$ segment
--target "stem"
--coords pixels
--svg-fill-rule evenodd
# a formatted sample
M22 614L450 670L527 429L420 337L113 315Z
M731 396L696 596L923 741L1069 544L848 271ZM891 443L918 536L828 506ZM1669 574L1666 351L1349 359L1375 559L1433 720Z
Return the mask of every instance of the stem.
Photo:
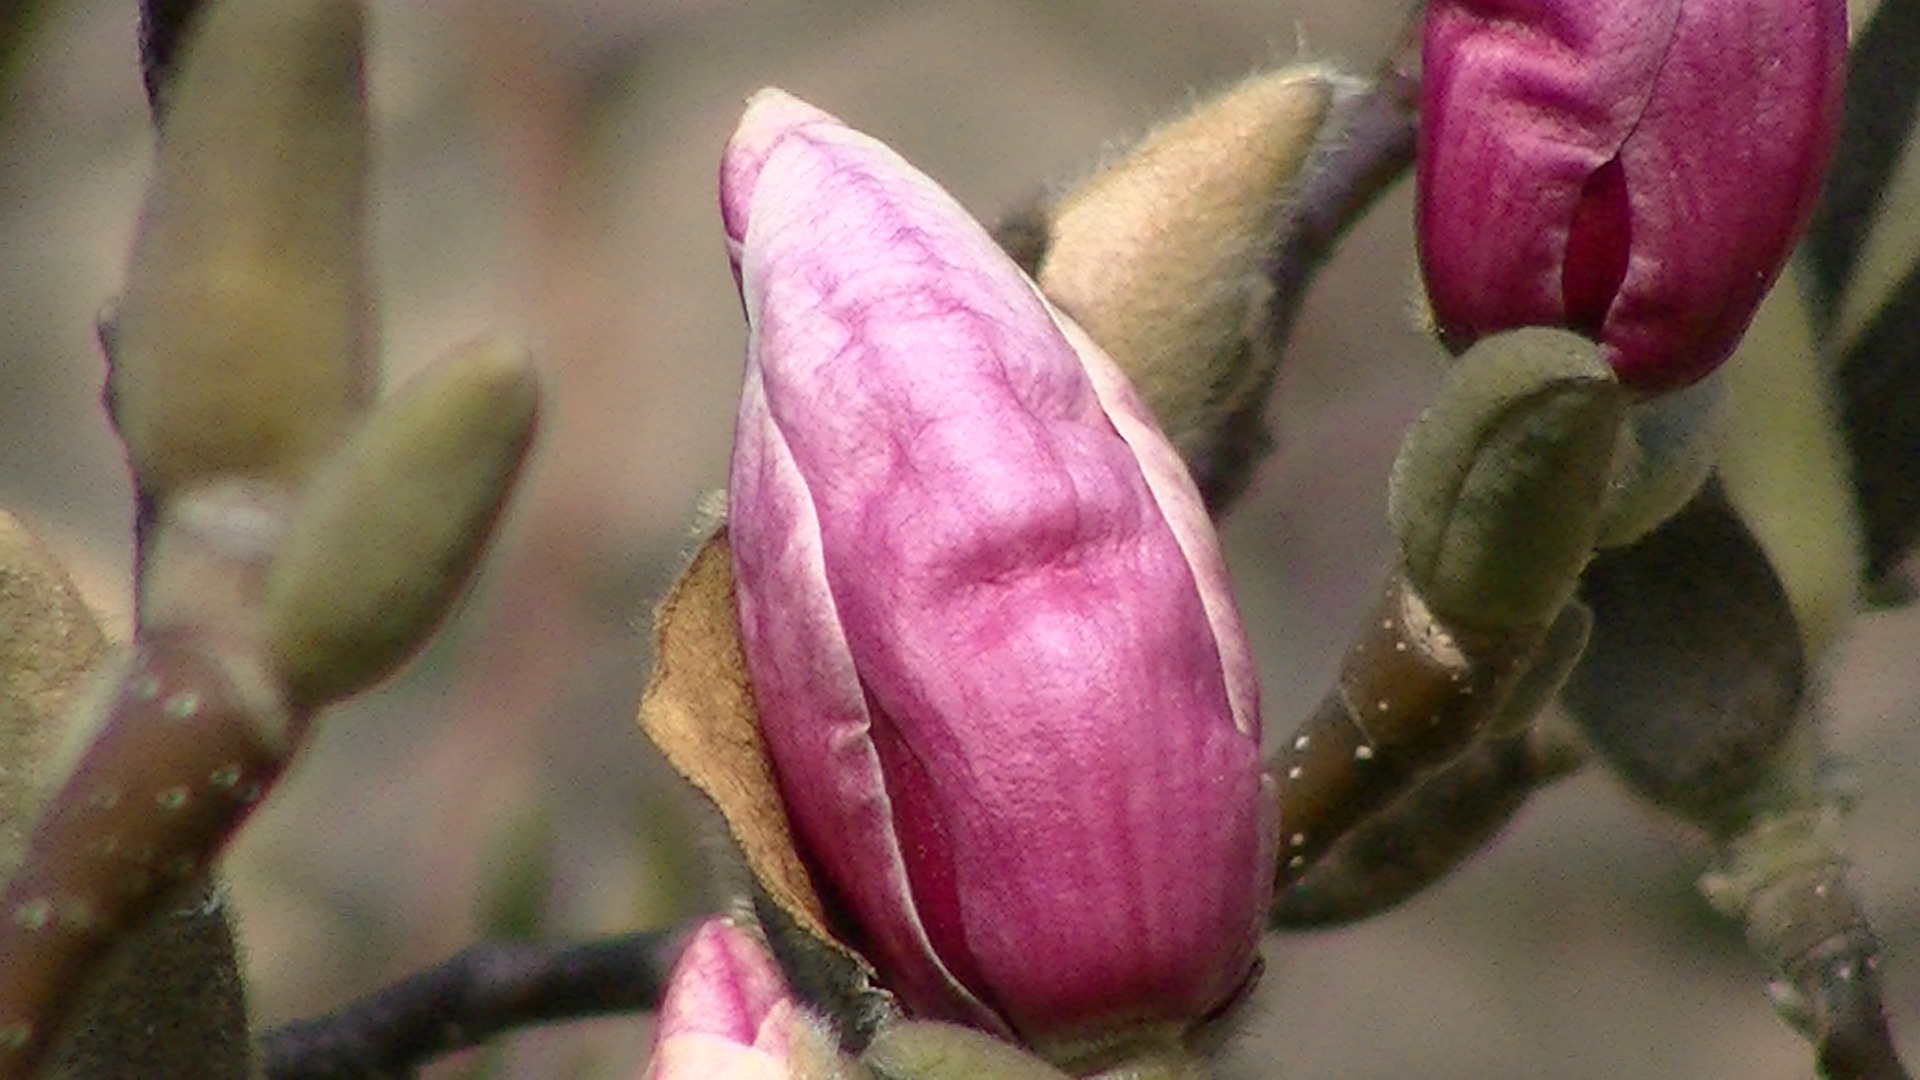
M1273 759L1269 768L1280 789L1280 815L1284 832L1275 893L1281 896L1349 832L1421 783L1425 777L1462 754L1490 726L1539 647L1545 627L1490 634L1449 626L1433 613L1397 570L1344 659L1335 688Z
M426 1062L519 1027L655 1008L662 994L668 971L683 942L678 929L629 934L585 943L488 942L472 945L440 966L417 973L327 1016L290 1024L267 1033L260 1042L267 1080L404 1080Z
M1367 89L1339 106L1340 116L1330 125L1335 132L1323 139L1321 156L1304 171L1305 178L1263 271L1273 287L1259 348L1279 348L1285 345L1311 280L1346 230L1410 167L1414 159L1420 74L1420 50L1424 3L1414 3L1398 38Z

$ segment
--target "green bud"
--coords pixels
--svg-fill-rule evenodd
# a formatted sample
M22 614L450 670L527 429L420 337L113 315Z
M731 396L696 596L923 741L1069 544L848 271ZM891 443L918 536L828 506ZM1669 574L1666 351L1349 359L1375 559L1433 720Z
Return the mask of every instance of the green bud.
M860 1059L881 1080L1068 1080L1069 1075L1026 1051L990 1035L968 1027L928 1021L900 1021L880 1030Z
M1596 546L1606 548L1630 544L1672 517L1694 496L1712 470L1719 455L1729 415L1726 374L1734 365L1729 365L1689 387L1632 404L1626 411L1615 473L1605 506Z
M304 504L297 510L265 584L263 648L297 708L309 709L355 692L385 677L423 643L462 591L510 494L534 432L538 399L537 382L527 356L517 348L483 344L458 350L430 367L385 401L316 479Z
M223 474L296 481L336 446L350 427L370 388L368 288L362 247L367 141L362 68L362 16L359 0L224 0L195 20L179 76L172 88L153 181L133 253L124 299L111 333L109 393L113 414L142 495L161 502L194 479Z
M1389 483L1389 516L1400 543L1408 580L1438 615L1466 626L1488 629L1539 625L1551 621L1573 591L1594 547L1626 400L1594 344L1567 331L1532 328L1496 335L1474 345L1451 370L1436 399L1405 437Z

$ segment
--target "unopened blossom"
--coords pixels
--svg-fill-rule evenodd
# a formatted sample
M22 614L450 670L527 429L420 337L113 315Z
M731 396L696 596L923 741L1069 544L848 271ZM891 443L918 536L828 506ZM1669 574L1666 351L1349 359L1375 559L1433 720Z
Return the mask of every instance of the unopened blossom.
M953 198L883 145L784 93L757 95L726 150L720 185L725 228L751 330L730 484L730 526L742 642L765 737L799 842L882 976L913 1013L1015 1036L1061 1061L1086 1041L1144 1029L1183 1031L1229 1002L1249 981L1270 886L1275 829L1259 756L1255 679L1214 536L1190 478L1110 359L1049 305Z
M653 1049L643 1080L785 1080L789 1076L790 1038L798 1011L781 975L764 945L748 933L719 917L702 922L694 931L670 973L664 996L656 1016Z
M1837 129L1847 29L1845 0L1431 0L1426 11L1418 157L1417 219L1421 262L1434 314L1447 342L1458 350L1491 333L1527 325L1565 326L1600 341L1623 384L1648 393L1690 383L1719 365L1733 350L1812 210Z

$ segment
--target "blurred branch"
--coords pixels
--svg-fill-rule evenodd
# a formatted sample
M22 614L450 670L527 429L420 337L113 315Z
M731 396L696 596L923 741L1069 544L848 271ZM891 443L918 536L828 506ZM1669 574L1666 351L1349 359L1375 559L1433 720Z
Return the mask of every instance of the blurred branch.
M260 1042L265 1075L271 1080L399 1080L412 1077L424 1062L520 1027L654 1008L660 998L668 970L681 945L680 930L634 933L582 944L484 943L473 945L440 966L418 973L326 1017L287 1025L266 1034Z
M1912 331L1920 317L1920 264L1911 269L1839 359L1836 371L1844 435L1847 442L1867 545L1867 581L1878 583L1896 566L1920 533L1920 340Z
M1778 974L1768 989L1778 1011L1813 1044L1818 1068L1825 1080L1906 1080L1910 1075L1900 1060L1886 1017L1879 975L1881 944L1846 876L1850 867L1841 840L1842 798L1832 782L1816 718L1804 707L1805 729L1754 796L1765 805L1719 843L1714 867L1700 879L1700 890L1719 912L1742 922L1750 950Z
M1634 545L1602 552L1585 575L1581 596L1595 610L1595 636L1562 695L1567 710L1617 777L1667 811L1707 830L1716 840L1716 867L1701 879L1701 891L1721 914L1742 923L1750 950L1778 974L1772 990L1780 1013L1812 1042L1827 1080L1892 1080L1906 1077L1887 1028L1878 981L1879 943L1847 882L1841 834L1841 800L1828 779L1817 718L1808 703L1807 660L1790 604L1766 555L1716 483L1710 483L1676 516Z
M1884 0L1851 48L1838 145L1825 186L1803 245L1813 284L1815 318L1822 336L1832 330L1862 249L1875 225L1889 185L1907 149L1920 94L1920 0Z
M27 53L27 49L49 8L45 0L10 0L0 6L0 95L4 95L17 75Z

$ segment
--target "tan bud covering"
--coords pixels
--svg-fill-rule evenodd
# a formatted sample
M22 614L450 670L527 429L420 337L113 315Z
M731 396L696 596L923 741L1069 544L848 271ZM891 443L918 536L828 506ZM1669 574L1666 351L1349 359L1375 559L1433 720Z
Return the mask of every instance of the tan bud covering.
M12 515L0 511L0 880L19 864L28 828L44 794L48 762L60 744L65 712L107 652L107 644L97 622L53 553Z
M1210 457L1224 427L1242 408L1260 409L1278 356L1256 357L1248 345L1248 329L1266 285L1260 269L1293 193L1295 178L1315 146L1336 91L1336 77L1325 68L1297 67L1253 77L1150 134L1063 196L1052 211L1047 249L1037 277L1045 294L1081 324L1128 375L1183 458Z

